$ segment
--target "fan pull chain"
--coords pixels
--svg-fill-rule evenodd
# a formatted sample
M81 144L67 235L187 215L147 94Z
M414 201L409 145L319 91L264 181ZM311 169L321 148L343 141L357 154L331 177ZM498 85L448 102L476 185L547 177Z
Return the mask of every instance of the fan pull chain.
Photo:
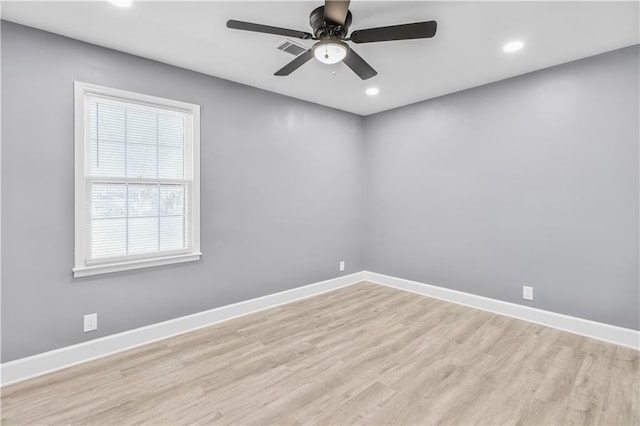
M335 76L336 74L336 64L333 64L332 69L332 75Z

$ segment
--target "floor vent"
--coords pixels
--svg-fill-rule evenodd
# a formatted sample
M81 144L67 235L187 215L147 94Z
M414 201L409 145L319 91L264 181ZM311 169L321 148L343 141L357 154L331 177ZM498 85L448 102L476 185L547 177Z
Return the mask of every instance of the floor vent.
M308 50L307 48L296 43L290 40L285 40L277 46L278 49L291 54L295 56L297 56L304 52L304 51Z

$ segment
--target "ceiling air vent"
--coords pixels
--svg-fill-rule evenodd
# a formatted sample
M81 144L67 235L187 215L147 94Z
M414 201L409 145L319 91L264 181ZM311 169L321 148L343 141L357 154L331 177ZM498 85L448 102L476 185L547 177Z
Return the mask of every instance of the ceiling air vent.
M287 39L278 45L277 48L278 49L291 54L295 56L299 55L307 50L307 48L292 41Z

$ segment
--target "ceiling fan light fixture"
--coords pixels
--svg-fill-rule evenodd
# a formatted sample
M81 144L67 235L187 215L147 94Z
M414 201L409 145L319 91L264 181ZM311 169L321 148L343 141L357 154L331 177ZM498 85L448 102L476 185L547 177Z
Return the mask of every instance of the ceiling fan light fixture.
M335 64L343 60L347 55L349 51L349 48L347 44L339 40L331 39L323 40L317 43L313 47L313 52L315 57L321 62L327 64Z
M349 41L357 44L388 41L422 39L431 38L435 36L437 28L437 21L426 21L357 30L347 37L353 16L349 9L351 0L325 0L324 5L315 8L310 15L308 20L314 34L302 31L230 19L226 24L228 28L232 29L297 38L305 40L320 40L310 49L305 50L284 66L275 72L274 76L287 76L314 58L325 64L335 64L341 61L362 80L367 80L377 75L377 71L344 42Z

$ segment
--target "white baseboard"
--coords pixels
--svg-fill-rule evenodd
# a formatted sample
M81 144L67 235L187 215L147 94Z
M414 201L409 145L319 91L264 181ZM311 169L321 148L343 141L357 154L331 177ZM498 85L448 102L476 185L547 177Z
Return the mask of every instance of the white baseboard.
M640 350L640 331L588 320L508 302L498 300L437 286L366 271L364 271L364 279L367 281L467 306L558 329L580 335L627 347Z
M225 306L119 333L4 363L0 365L0 384L5 386L89 361L181 334L241 316L253 313L313 296L354 284L363 280L364 272L360 272L332 279L257 298Z
M147 326L8 362L0 365L0 385L5 386L69 367L208 326L231 319L317 295L363 281L367 281L511 317L635 349L640 349L640 332L633 330L498 300L422 283L371 272L364 271L257 298Z

